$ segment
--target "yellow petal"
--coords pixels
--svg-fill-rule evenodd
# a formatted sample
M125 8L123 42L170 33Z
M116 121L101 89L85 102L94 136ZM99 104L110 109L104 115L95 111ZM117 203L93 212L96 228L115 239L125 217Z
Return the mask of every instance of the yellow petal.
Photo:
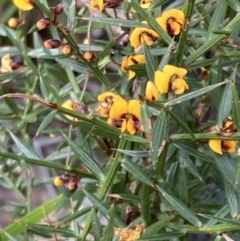
M97 96L99 97L97 98L99 102L108 102L108 99L112 99L117 96L115 93L111 92L105 92L103 93Z
M12 71L12 67L11 66L12 60L9 54L7 54L3 56L1 60L1 63L2 67L8 71Z
M33 7L32 1L28 0L13 0L13 2L16 6L16 7L20 9L20 10L27 11L31 10Z
M159 93L156 87L152 81L148 81L146 87L146 89L145 93L146 99L151 100L157 100L159 96Z
M109 115L110 118L119 119L123 118L123 116L127 113L128 109L128 102L123 99L119 99L121 100L116 100L113 104L110 110Z
M130 100L128 104L128 113L132 115L139 120L141 119L141 115L140 108L141 110L140 101L138 100Z
M102 12L106 4L104 4L104 0L91 0L90 5L93 11L100 11Z
M208 144L209 142L209 147L215 152L222 155L222 150L221 143L222 145L222 140L209 140Z
M189 88L187 84L184 79L175 79L172 83L171 88L174 93L175 91L175 94L182 94L186 89L190 89Z
M133 55L129 57L129 66L134 64L145 63L145 58L144 54L136 54L138 55Z
M65 108L70 110L75 111L73 108L73 101L71 99L67 99L69 100L64 101L62 105L61 106ZM65 115L66 119L67 117L68 119L73 121L77 119L76 118L69 115Z
M131 118L127 120L127 129L130 134L133 135L136 133L135 123Z
M127 119L124 119L122 123L121 130L121 132L124 132L127 128Z
M157 89L161 94L166 93L169 91L169 83L171 76L171 75L158 70L155 73L155 85Z
M100 115L104 117L108 117L109 115L109 113L111 106L112 105L104 102L102 103L99 105L98 104L97 111Z
M184 15L183 11L182 11L178 9L171 9L166 11L160 16L167 18L173 18L173 21L177 22L181 24L183 24L185 19L185 15Z
M130 80L134 78L136 75L137 74L133 71L129 70L128 74L129 74L128 80L129 79Z
M143 45L144 40L146 44L150 46L151 45L159 38L159 35L154 31L150 29L146 28L135 28L131 34L130 37L130 42L132 47L136 48Z
M166 73L173 75L175 74L176 75L180 78L182 78L187 74L187 70L183 68L179 68L172 65L165 65L163 69L163 72Z
M222 148L228 152L230 153L235 152L236 148L237 141L233 141L225 140L223 141L222 142Z
M128 72L128 59L127 58L123 59L123 60L121 64L121 67L122 71L127 72Z

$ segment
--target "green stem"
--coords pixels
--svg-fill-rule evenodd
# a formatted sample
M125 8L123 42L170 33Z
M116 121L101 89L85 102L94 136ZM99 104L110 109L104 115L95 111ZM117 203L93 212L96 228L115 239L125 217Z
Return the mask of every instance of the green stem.
M99 190L98 197L101 200L103 200L108 190L112 183L114 177L116 173L121 162L122 154L121 152L117 152L110 169L106 177L102 182L101 189ZM86 237L89 232L92 222L91 216L90 216L87 221L85 225L85 227L82 233L81 238L82 241L85 240ZM122 139L121 139L118 146L118 149L124 149L124 148L126 144L126 140Z
M187 38L188 32L188 31L190 24L189 25L191 18L192 14L194 5L195 4L195 0L189 0L185 2L186 6L186 8L184 12L185 14L185 24L184 28L181 32L179 41L177 51L176 49L176 54L174 64L177 66L182 66L183 55Z

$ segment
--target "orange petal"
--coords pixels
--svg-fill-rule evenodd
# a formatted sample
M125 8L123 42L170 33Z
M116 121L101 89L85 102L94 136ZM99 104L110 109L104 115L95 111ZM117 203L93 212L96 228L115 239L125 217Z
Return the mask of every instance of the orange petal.
M135 123L131 118L127 120L127 129L130 134L133 135L136 133Z
M222 155L222 150L221 143L222 145L222 140L209 140L209 141L208 143L210 148L215 152Z
M140 101L138 100L130 100L128 104L128 113L132 115L139 120L141 119L141 113L140 108L141 110Z
M172 22L170 25L171 29L169 34L178 35L180 33L181 29L181 25L180 24L176 22Z
M146 87L146 89L145 93L146 99L151 100L157 100L159 96L159 93L156 87L152 81L148 81Z
M155 73L155 82L154 80L157 89L161 94L166 93L169 91L169 83L171 76L171 75L158 70Z
M164 74L165 73L172 74L170 75L176 74L179 78L183 78L187 73L187 70L183 68L179 68L172 65L165 65L163 69Z
M233 153L231 152L235 152L236 148L237 141L233 141L226 140L222 141L222 148L228 152Z
M33 7L32 1L26 0L13 0L13 2L16 6L16 7L20 9L20 10L27 11L31 10Z
M109 115L110 118L119 119L121 119L123 115L127 113L128 111L128 103L127 101L123 99L118 99L120 100L116 100L113 104L110 110Z

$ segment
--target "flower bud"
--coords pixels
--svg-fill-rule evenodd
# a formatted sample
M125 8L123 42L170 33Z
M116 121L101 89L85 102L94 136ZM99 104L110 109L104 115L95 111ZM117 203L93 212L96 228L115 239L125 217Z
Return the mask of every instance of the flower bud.
M10 65L13 71L14 70L15 70L21 67L22 65L22 63L13 61L10 63Z
M8 21L8 26L12 28L17 28L21 22L20 19L16 18L10 18Z
M46 28L51 24L52 24L51 20L48 18L43 18L39 20L36 25L37 25L38 29L41 30Z
M64 7L65 6L61 3L57 5L56 5L54 9L54 15L57 16L61 14L62 14Z
M84 58L89 61L94 61L96 57L94 53L90 51L88 51L84 53Z
M71 53L72 51L73 50L71 45L67 43L66 43L62 45L62 50L63 54L67 55Z
M65 184L61 177L60 176L56 176L53 181L53 184L58 187L61 186L63 186Z
M53 39L49 39L45 41L44 42L44 46L49 49L52 49L60 47L62 44L63 43L59 40Z
M72 108L74 108L72 109L80 113L85 114L89 114L89 111L86 106L85 106L78 102L73 102Z

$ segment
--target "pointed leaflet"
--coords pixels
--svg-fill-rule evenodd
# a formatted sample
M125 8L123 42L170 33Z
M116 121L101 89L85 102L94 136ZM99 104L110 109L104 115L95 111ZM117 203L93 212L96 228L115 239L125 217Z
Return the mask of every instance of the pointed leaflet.
M18 139L14 134L9 131L8 131L12 138L15 143L23 154L30 158L37 159L39 159L38 155L35 152L32 147L25 143L21 140Z
M235 83L232 83L232 95L233 99L232 106L232 112L234 124L236 125L238 131L240 131L240 105L238 93Z
M101 240L101 241L112 240L114 235L114 219L115 213L114 206L111 206L110 210L109 211L108 218L109 216L108 224L105 228L103 236Z
M65 135L63 134L64 137L74 152L80 159L83 163L91 172L95 174L95 176L99 178L101 180L103 180L105 177L104 173L102 172L101 168L96 161L91 158L85 151L78 146L70 139Z
M90 200L93 206L99 210L102 214L107 215L108 213L108 209L103 202L104 201L102 201L94 195L93 194L89 192L84 189L83 190L83 191L88 199ZM115 215L114 220L114 224L117 226L125 226L124 222L123 222L119 216Z
M143 47L145 59L146 68L149 80L154 81L154 75L156 68L156 63L153 56L150 52L150 50L149 45L148 47L144 41Z
M122 168L123 167L129 172L137 179L146 184L150 186L153 186L153 183L150 177L147 175L145 170L144 170L139 166L135 163L131 161L129 161L125 159L123 159L121 163Z
M193 212L184 204L179 200L175 198L176 197L170 195L164 190L159 186L157 186L158 189L162 196L168 201L172 208L176 211L183 217L188 221L194 225L200 227L202 226L202 224L201 222Z
M220 103L218 108L217 123L218 128L221 128L223 123L223 120L228 117L231 111L232 105L232 84L230 81L225 87L223 94L222 94Z
M162 144L163 146L168 136L169 129L168 124L168 115L165 111L161 111L153 127L153 133L151 151L151 158L152 162L156 163L158 161L158 157L160 153L160 149Z

